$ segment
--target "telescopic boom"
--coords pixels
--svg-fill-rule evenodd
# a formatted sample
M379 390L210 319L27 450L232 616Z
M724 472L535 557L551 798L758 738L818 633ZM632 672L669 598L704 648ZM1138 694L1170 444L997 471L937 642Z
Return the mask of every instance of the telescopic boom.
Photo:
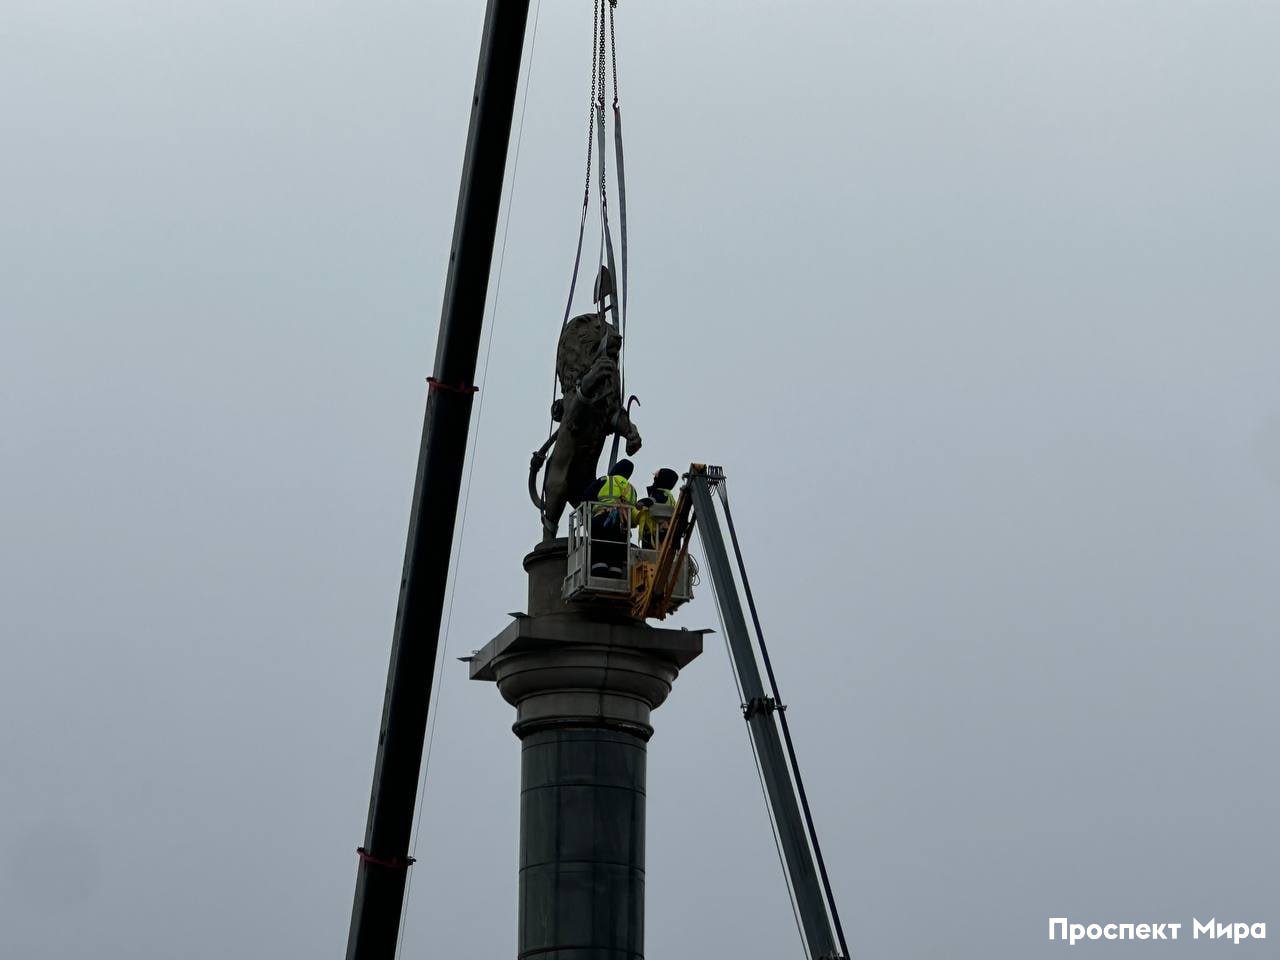
M434 365L427 402L365 836L359 860L346 960L394 960L405 889L413 817L472 405L473 386L528 11L528 0L488 0Z

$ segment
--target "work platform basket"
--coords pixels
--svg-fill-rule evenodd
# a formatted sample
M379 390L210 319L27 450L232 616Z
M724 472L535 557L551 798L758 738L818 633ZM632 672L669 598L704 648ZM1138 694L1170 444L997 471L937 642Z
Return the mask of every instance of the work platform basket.
M657 565L658 550L643 548L636 541L636 522L644 509L662 527L671 522L673 507L666 504L655 504L646 508L625 504L583 501L569 517L567 565L562 597L567 600L609 600L628 603L645 588ZM669 609L673 610L693 597L692 589L696 582L696 566L691 557L684 556L669 601ZM592 517L597 519L596 530L593 536Z

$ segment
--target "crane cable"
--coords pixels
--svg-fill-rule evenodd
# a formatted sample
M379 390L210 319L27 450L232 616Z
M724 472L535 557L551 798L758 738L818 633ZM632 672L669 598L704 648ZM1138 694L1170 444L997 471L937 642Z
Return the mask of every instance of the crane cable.
M624 336L622 350L626 348L625 332L628 298L628 262L627 211L621 113L618 86L616 47L616 40L614 28L614 10L617 0L610 0L609 18L613 84L613 99L612 104L614 120L615 158L617 173L617 187L619 203L620 259L621 269L619 280L619 312L620 331Z
M590 203L591 172L593 155L597 84L603 84L603 79L598 76L599 58L597 50L601 15L600 0L594 0L592 32L591 74L587 130L587 144L582 203L574 258L568 295L562 319L561 334L569 321L579 273L586 221ZM545 463L547 453L558 435L554 410L557 398L558 370L553 368L550 387L548 430L547 439L539 450L534 452L529 477L529 495L535 506L541 509L546 500L545 475L541 486L537 486L537 474Z
M592 168L597 91L597 84L603 84L603 79L599 77L599 59L598 52L601 11L600 0L594 0L593 16L590 91L588 102L587 135L587 146L582 201L575 252L568 294L562 320L561 333L569 322L580 268L586 221L590 204L591 172ZM540 451L534 455L536 460L544 458L557 433L554 415L549 415L547 440ZM549 410L554 408L557 397L558 370L552 370ZM545 503L545 478L543 488L536 491L541 501ZM533 477L531 473L530 495L534 494Z
M624 156L617 66L615 12L617 0L594 0L593 9L591 69L586 161L582 204L568 295L562 318L562 333L570 319L581 263L586 221L590 206L593 156L598 162L600 240L597 263L603 263L616 284L614 295L615 328L622 340L618 369L620 394L625 397L626 320L629 266ZM615 260L613 240L608 215L606 128L606 90L610 77L612 81L612 106L619 217L619 259ZM553 415L549 420L547 440L534 459L542 460L557 434ZM541 489L537 487L532 471L530 481L530 497L545 503L545 475ZM615 434L609 464L610 473L616 463L619 442ZM554 407L557 396L557 373L552 374L550 406ZM601 319L610 323L602 295L599 307ZM604 354L608 343L608 336L601 338L599 350ZM559 384L562 389L570 389L571 385Z
M608 45L612 69L615 162L617 167L620 220L620 234L623 270L620 274L616 267L612 235L608 217L608 203L605 131L605 78L608 66L606 59L606 26L603 5L598 19L597 70L599 81L596 90L595 110L600 178L600 202L602 259L616 285L614 289L616 328L625 341L626 241L625 189L620 105L618 87L614 11L617 0L608 0ZM605 317L603 296L600 303L601 316Z
M589 207L594 138L593 130L596 107L596 90L598 79L598 57L597 53L600 12L600 0L595 0L595 8L593 16L592 37L591 77L587 134L587 152L582 205L578 235L569 291L562 321L562 329L569 321L580 266L586 219ZM553 380L553 401L554 399L554 378Z
M600 170L600 205L603 258L613 284L615 327L622 340L621 350L625 353L626 315L628 276L625 173L618 80L614 15L617 0L608 0L608 41L613 89L612 110L614 121L614 145L619 211L621 272L616 268L611 228L609 224L606 167L604 78L606 71L605 48L605 22L602 6L599 20L598 67L600 82L596 89L596 126L599 145L598 153ZM625 396L625 364L620 357L619 367L620 393ZM599 305L601 317L608 322L602 295Z
M580 268L586 221L591 199L592 159L598 162L599 215L601 232L598 261L608 267L611 275L618 277L617 312L619 333L624 336L628 285L628 257L625 173L618 80L614 12L617 0L595 0L593 15L593 36L585 176L578 234L568 295L562 319L562 328L569 322ZM621 274L616 271L613 242L608 216L607 154L605 136L606 88L612 79L612 110L614 121L614 148L618 185Z

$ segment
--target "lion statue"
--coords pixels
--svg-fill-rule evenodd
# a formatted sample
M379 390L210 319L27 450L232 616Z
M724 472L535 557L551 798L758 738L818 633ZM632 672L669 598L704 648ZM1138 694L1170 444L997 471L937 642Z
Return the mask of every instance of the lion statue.
M529 484L530 496L541 512L544 541L555 538L565 505L578 506L589 483L598 476L598 463L606 441L615 434L625 439L628 456L639 451L642 439L623 404L618 363L622 345L622 335L598 312L575 316L564 325L557 345L556 372L562 396L552 404L552 419L560 424L544 446L532 456ZM537 475L553 442L540 496L537 489Z

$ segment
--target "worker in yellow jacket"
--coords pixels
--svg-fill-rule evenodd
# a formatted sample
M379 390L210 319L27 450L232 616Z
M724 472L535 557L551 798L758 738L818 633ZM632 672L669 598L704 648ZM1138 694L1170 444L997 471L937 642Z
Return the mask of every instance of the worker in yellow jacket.
M626 576L627 560L627 546L633 524L633 516L636 500L635 490L629 481L635 467L629 459L618 460L610 474L595 479L584 493L583 499L592 502L591 511L592 565L590 575L620 578Z
M648 508L655 504L665 505L674 507L676 503L674 488L679 480L679 475L674 469L663 468L655 472L652 484L646 488L647 496L638 501L636 524L639 530L641 547L647 549L655 549L661 542L670 521L665 517L660 519L653 516Z

